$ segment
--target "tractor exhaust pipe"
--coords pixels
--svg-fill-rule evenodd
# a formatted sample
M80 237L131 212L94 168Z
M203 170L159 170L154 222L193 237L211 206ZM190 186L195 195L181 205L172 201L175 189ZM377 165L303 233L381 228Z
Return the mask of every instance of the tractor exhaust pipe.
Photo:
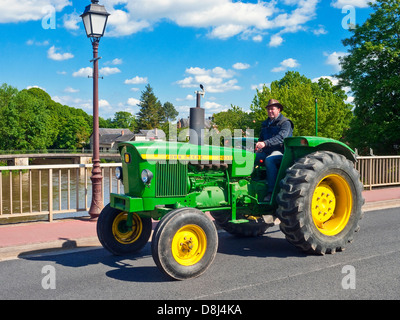
M203 85L199 85L202 91L196 91L196 108L190 108L189 133L189 143L197 145L204 145L204 140L205 118L205 110L201 106L201 96L205 96L205 91Z

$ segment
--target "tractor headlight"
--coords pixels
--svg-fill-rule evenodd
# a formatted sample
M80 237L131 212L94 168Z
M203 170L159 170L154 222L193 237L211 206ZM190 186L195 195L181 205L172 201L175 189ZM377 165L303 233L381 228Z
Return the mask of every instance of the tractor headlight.
M145 185L149 185L150 184L153 177L153 173L149 170L148 169L144 169L141 174L141 177L142 181Z
M122 167L116 167L115 172L116 179L121 180L122 180L123 174L123 172Z

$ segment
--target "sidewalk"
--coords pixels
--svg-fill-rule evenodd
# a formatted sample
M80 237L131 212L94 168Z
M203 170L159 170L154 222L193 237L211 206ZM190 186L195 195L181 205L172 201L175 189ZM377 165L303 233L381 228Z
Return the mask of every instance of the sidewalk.
M94 248L102 246L97 239L96 228L96 221L91 221L87 218L76 219L56 220L53 222L38 222L4 225L0 225L0 261L14 258L43 253L49 251L61 250L90 247ZM387 188L362 192L365 199L365 204L363 208L365 212L382 209L400 207L400 187L396 188Z

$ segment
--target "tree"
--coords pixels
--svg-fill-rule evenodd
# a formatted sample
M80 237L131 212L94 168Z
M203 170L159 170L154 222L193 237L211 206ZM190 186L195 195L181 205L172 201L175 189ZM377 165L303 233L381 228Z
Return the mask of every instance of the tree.
M254 113L254 122L255 136L258 136L261 128L261 124L268 116L267 111L265 107L270 99L278 99L284 106L283 114L293 121L294 125L294 135L315 136L315 98L318 98L318 120L319 136L322 136L335 139L341 139L344 133L348 128L352 118L351 105L344 102L347 98L345 92L338 87L333 85L329 79L321 78L316 83L297 72L290 71L280 80L272 82L269 89L265 84L262 90L258 90L254 98L250 108Z
M123 111L120 111L115 113L114 118L111 122L113 128L127 128L131 130L132 131L134 131L136 125L136 121L134 116L131 113Z
M51 117L47 111L46 106L44 101L33 96L26 89L18 92L14 91L14 93L9 99L7 105L2 107L0 113L1 118L0 131L0 149L13 149L17 150L44 149L49 145L54 137L53 135L54 131L47 129L52 126Z
M350 86L355 98L355 117L352 122L347 137L353 146L358 148L362 151L372 148L376 154L392 154L398 152L395 146L400 145L400 57L400 3L396 0L379 0L371 5L374 11L363 25L351 30L352 34L350 38L343 40L343 44L349 47L349 54L341 59L342 70L337 76L340 80L340 84L344 86Z
M173 104L169 102L165 102L163 106L164 111L166 120L168 121L172 121L176 119L176 118L179 114L179 113L175 108Z
M224 129L229 129L233 135L235 129L241 129L244 133L251 125L251 115L243 110L237 106L231 105L231 107L229 110L220 112L213 115L214 119L213 121L218 128L219 131L222 131Z
M53 148L74 149L83 147L88 142L91 130L92 117L86 114L83 110L69 107L58 103L52 100L50 96L44 91L38 88L20 90L4 84L0 87L0 149L15 150L29 150Z
M161 103L155 95L151 86L147 84L144 91L142 93L139 106L141 108L138 114L137 121L139 129L153 129L159 127L161 122L165 121L165 113Z

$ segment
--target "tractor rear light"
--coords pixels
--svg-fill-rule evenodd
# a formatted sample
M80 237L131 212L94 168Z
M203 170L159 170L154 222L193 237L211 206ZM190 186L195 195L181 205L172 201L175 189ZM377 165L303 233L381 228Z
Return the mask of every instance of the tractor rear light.
M300 142L301 145L304 146L308 146L308 142L307 139L301 139Z

